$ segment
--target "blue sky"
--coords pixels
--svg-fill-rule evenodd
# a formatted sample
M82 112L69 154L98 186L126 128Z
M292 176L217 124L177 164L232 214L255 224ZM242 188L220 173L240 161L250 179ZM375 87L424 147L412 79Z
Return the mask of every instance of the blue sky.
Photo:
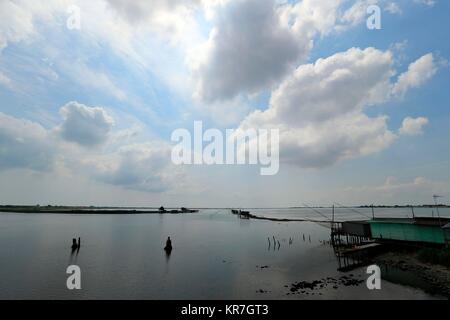
M434 193L450 197L450 148L449 73L450 45L447 40L449 3L442 0L430 1L348 0L330 1L220 0L134 1L113 0L77 1L53 0L42 4L21 0L1 2L0 9L0 203L43 204L217 206L290 206L304 203L328 205L337 202L349 204L430 203ZM260 176L258 167L249 165L175 166L171 161L171 133L178 128L192 129L194 120L202 120L205 128L280 128L280 172L274 176ZM366 8L374 4L381 8L381 30L368 30ZM67 10L74 5L79 9L80 29L68 29L67 21L75 16Z

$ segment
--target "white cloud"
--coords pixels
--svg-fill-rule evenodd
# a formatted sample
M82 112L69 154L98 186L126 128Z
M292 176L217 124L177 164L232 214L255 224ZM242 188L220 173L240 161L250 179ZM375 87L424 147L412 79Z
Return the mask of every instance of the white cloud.
M53 172L56 176L74 174L78 177L84 177L107 184L133 190L148 192L172 192L186 187L186 181L183 168L173 165L171 161L171 150L170 145L157 139L153 139L145 143L133 143L131 135L125 140L126 144L119 144L120 139L116 139L101 149L97 148L80 149L55 138L55 132L67 140L83 146L91 146L106 142L109 135L114 136L110 131L113 121L102 108L93 108L74 102L69 102L60 109L65 121L61 125L53 129L47 129L35 122L16 118L0 113L0 171L11 169ZM122 136L123 130L116 133Z
M38 22L43 21L52 26L56 36L62 39L56 43L64 43L66 28L56 23L67 18L67 8L73 3L81 8L81 31L69 31L87 45L102 47L107 44L114 53L133 66L156 74L170 86L183 93L190 92L196 87L198 96L209 102L233 98L241 93L250 94L270 89L307 57L316 35L326 35L335 30L336 25L355 24L350 21L343 21L341 7L346 0L328 1L304 0L295 3L287 2L282 4L276 0L181 0L167 1L161 0L149 1L139 0L133 1L115 0L91 1L48 1L45 5L36 2L22 1L16 6L23 16L19 21L11 21L0 29L0 34L19 34L19 36L3 36L14 41L39 36ZM75 81L84 86L104 91L123 101L129 98L111 75L88 67L91 56L87 55L74 63L68 57L57 59L55 66ZM188 57L188 70L181 65L173 66L173 58ZM54 42L45 50L50 53L61 52L61 48L53 48ZM206 30L211 28L209 41L203 42ZM173 52L164 45L167 40L176 48ZM205 22L199 19L203 13L212 20ZM4 1L9 6L15 6L16 2ZM23 31L9 32L9 27ZM188 71L195 71L191 78ZM197 86L190 82L195 81Z
M402 95L411 88L415 88L419 87L434 76L437 71L437 68L435 63L434 58L432 53L428 53L409 65L408 70L399 76L397 83L393 87L392 92L396 95Z
M392 14L401 14L402 12L402 10L398 4L394 2L390 2L385 5L384 10Z
M373 49L354 49L299 67L310 51L316 37L329 35L342 27L352 26L363 21L366 14L364 5L371 1L360 1L348 10L343 10L343 5L351 2L345 0L327 1L310 0L296 1L274 1L211 0L197 1L193 0L155 1L53 1L51 5L40 5L33 1L5 1L0 2L0 51L9 43L25 42L45 35L37 32L51 29L51 37L33 47L42 46L46 48L34 54L50 53L50 59L55 58L55 67L87 88L101 90L121 100L131 100L108 70L91 70L88 66L96 65L102 57L95 54L103 50L114 55L104 65L120 57L130 72L138 71L155 79L167 78L172 88L175 79L184 86L192 80L188 74L172 76L172 69L183 69L176 56L167 55L166 41L180 50L182 58L200 40L199 29L205 34L211 26L214 30L208 42L199 51L195 75L200 82L200 95L207 100L214 118L235 122L249 106L241 94L250 94L264 90L273 90L268 111L253 111L241 125L275 127L281 128L282 156L285 161L305 167L318 167L330 165L340 160L370 154L387 148L397 136L388 129L386 115L369 116L364 112L369 106L388 100L392 92L400 96L411 88L420 86L433 75L436 63L431 54L431 65L419 59L400 77L394 86L391 82L393 57L389 53ZM92 107L84 106L67 113L59 132L68 140L85 146L103 144L110 152L92 166L99 169L100 175L89 174L102 181L136 190L152 190L165 189L174 181L171 168L160 163L164 148L146 144L124 147L123 143L133 141L136 131L127 128L115 133L105 112L92 112ZM82 31L66 31L64 23L67 6L73 2L82 8ZM2 155L2 166L7 167L15 153L21 158L25 153L12 137L12 129L3 130L3 147L12 150L11 155ZM17 162L19 166L40 169L44 168L28 159ZM399 13L400 8L393 2L384 2L384 11ZM204 21L201 15L202 6L213 13L211 20ZM79 155L57 153L68 161L79 162ZM32 153L39 154L38 149L46 150L47 146L39 138ZM59 152L57 143L53 142L54 149L48 151L50 165L53 159L52 152ZM83 46L71 49L69 39L78 41ZM10 79L0 75L0 82L4 85L12 84ZM400 135L412 130L405 125L399 131ZM111 140L123 146L118 150L111 146ZM49 24L41 25L39 20L51 18ZM51 136L51 132L34 123L43 130L45 136ZM6 72L15 82L17 75ZM110 71L121 71L120 62L118 68ZM89 129L78 131L83 125ZM31 138L18 138L30 142ZM97 151L87 148L89 153Z
M132 23L137 23L143 20L149 20L154 18L159 13L172 10L176 11L180 7L188 7L197 5L200 2L196 0L173 0L169 1L165 0L154 0L150 1L144 0L136 0L132 2L124 0L106 0L117 12L122 15Z
M130 101L134 105L138 99L127 96L118 83L117 79L106 69L97 70L91 66L98 66L99 53L104 49L114 58L119 58L127 68L142 80L147 80L150 73L171 87L176 87L174 79L179 82L186 70L181 68L187 47L199 41L199 26L196 19L199 8L195 1L140 1L126 2L118 0L99 0L95 1L75 0L49 0L44 2L21 0L14 1L6 0L0 2L3 7L0 11L0 50L9 43L19 43L20 49L24 47L47 59L54 67L55 71L69 77L71 81L81 85L87 89L96 89L113 96L121 101ZM66 10L72 5L80 7L81 23L81 30L68 30L65 25L70 13ZM174 65L174 59L182 59L178 63ZM135 11L139 18L133 16Z
M415 3L426 5L430 7L433 7L436 3L436 1L434 0L414 0Z
M153 31L161 33L170 38L176 37L178 41L185 35L186 31L191 29L195 23L194 16L201 7L201 0L154 0L150 1L146 0L136 0L132 1L122 0L105 0L116 13L119 16L126 20L131 26L148 28Z
M61 126L57 130L62 138L70 142L74 142L80 145L89 147L98 145L106 142L111 131L114 121L103 108L97 107L89 107L74 101L72 101L61 107L60 112L64 120Z
M209 102L233 98L240 93L254 93L273 84L288 71L292 70L300 59L305 57L309 49L309 41L303 43L287 25L283 25L275 4L274 0L237 0L229 2L216 13L215 26L211 32L208 42L203 48L203 60L192 63L197 65L195 71L199 78L199 87L198 95L204 100Z
M132 50L131 41L136 32L147 32L151 31L163 34L163 36L179 40L181 35L185 36L187 32L192 31L195 13L201 6L199 0L154 0L150 1L142 0L129 1L117 0L98 0L94 1L76 0L50 0L43 2L23 0L1 0L0 5L0 51L10 42L18 42L28 40L39 35L38 25L43 22L57 28L65 28L66 20L69 16L68 8L74 5L80 8L81 20L81 30L86 38L92 37L98 41L105 41L118 51L126 52L130 54Z
M340 19L340 22L344 24L339 24L335 27L339 30L345 29L349 26L355 25L360 23L364 21L367 17L367 7L372 4L375 4L379 1L375 0L357 0L346 10L345 10Z
M172 164L170 158L171 149L169 145L158 141L154 141L151 143L146 143L132 144L120 147L117 151L84 160L83 161L84 166L92 171L92 177L98 180L106 183L123 187L127 189L152 192L163 192L176 187L174 186L182 187L185 183L185 178L182 169Z
M325 36L339 29L345 29L361 22L366 15L367 1L361 1L343 13L342 6L346 0L328 1L305 0L293 3L271 0L239 0L235 1L227 1L223 4L214 7L213 22L213 28L208 41L193 52L194 57L190 62L198 81L198 88L197 95L208 103L218 100L227 100L235 97L240 94L253 94L265 90L270 89L297 67L299 63L304 62L313 46L314 39L318 36Z
M326 35L333 31L342 18L341 6L346 2L345 0L327 1L306 0L290 5L283 6L283 18L285 19L285 23L291 24L294 31L298 37L306 37L311 40L318 34L322 35Z
M16 43L24 41L30 41L31 39L39 34L36 28L36 25L41 22L49 22L53 20L55 12L63 12L68 6L71 0L49 0L44 2L23 0L2 0L0 3L0 52L10 43Z
M10 1L0 1L0 51L5 48L8 44L8 42L18 42L25 39L34 32L33 24L32 19L32 14L20 6L20 4Z
M399 133L402 135L414 136L423 134L423 126L425 126L429 122L427 118L423 117L414 118L408 117L404 119L402 123L402 127L399 129Z
M403 12L397 2L392 1L380 0L357 0L339 16L338 21L334 27L337 31L341 31L349 29L349 27L365 22L368 16L367 12L367 8L372 5L377 5L390 14L400 14Z
M241 124L241 128L280 128L280 155L282 160L303 167L321 167L330 165L340 160L375 153L389 146L397 136L387 128L387 116L369 117L362 111L368 106L386 101L389 96L391 84L389 80L393 73L391 68L393 61L390 51L383 52L373 48L362 49L352 48L345 52L339 53L325 59L319 59L313 64L302 65L272 93L269 109L263 112L257 111L250 114Z
M52 139L47 130L38 124L27 120L15 118L4 114L0 112L0 170L19 168L25 168L40 171L46 171L51 169L54 163L55 157L55 152Z

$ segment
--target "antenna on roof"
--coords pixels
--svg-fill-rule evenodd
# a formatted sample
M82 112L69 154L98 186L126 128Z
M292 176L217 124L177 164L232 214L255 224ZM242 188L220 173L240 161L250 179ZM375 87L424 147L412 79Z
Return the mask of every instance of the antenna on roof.
M433 195L434 203L435 201L435 206L438 218L439 218L439 222L440 220L440 216L438 206L437 199L439 198L443 198L443 196L437 195Z

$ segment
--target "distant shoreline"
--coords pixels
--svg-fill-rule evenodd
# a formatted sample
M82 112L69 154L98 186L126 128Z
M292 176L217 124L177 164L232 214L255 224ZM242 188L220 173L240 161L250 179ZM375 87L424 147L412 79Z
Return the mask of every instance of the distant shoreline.
M161 211L156 207L123 207L101 206L54 206L50 205L46 206L34 205L0 205L0 212L23 213L48 213L71 214L177 214L197 212L201 209L218 209L222 210L233 209L231 208L202 208L186 209L189 211L183 211L177 208L167 208L163 211ZM319 209L332 208L330 207L321 206L311 207L300 207L288 207L266 208L258 208L246 207L245 209L273 210L286 209ZM437 206L431 205L419 205L415 206L409 205L396 205L392 206L384 205L378 205L372 208L408 208L414 207L417 208L434 208ZM371 208L372 206L362 206L336 207L341 209L348 208ZM448 205L439 204L437 208L450 208Z
M169 208L163 211L156 208L122 207L124 208L114 207L85 207L81 206L77 207L73 206L26 206L4 205L0 207L0 212L21 213L44 213L67 214L180 214L196 212L199 210L190 210L186 211Z

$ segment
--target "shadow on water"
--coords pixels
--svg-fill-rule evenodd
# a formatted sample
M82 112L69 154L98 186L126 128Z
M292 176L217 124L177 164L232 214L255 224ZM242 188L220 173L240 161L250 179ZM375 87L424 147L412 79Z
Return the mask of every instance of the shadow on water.
M172 249L171 247L169 251L167 248L164 248L166 262L165 269L165 273L166 275L170 273L170 260Z
M271 241L270 237L268 237L268 246L267 250L270 251L271 251L271 248L273 248L273 251L278 250L280 250L280 245L281 247L280 241L273 236L273 244Z
M163 250L165 251L166 261L169 262L172 250L172 249L168 250Z
M76 264L78 255L80 250L80 247L76 246L78 247L73 247L71 248L71 252L69 260L69 264Z

